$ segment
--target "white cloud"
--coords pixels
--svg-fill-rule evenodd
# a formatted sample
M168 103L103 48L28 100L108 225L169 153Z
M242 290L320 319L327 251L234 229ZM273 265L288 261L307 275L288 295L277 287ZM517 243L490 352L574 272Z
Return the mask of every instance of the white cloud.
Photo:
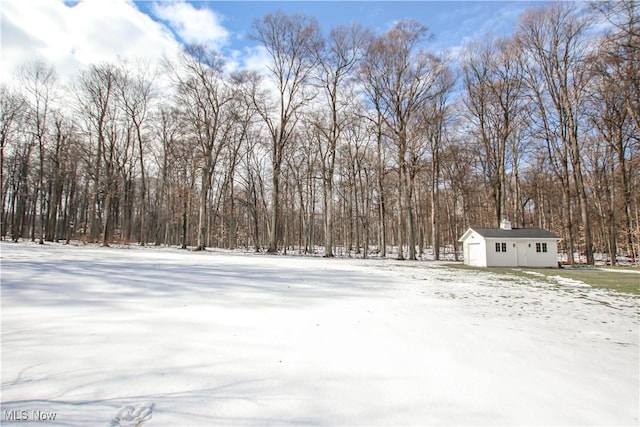
M155 16L168 24L185 43L190 44L203 44L218 48L226 44L229 37L229 33L221 24L223 17L209 9L199 9L183 1L172 2L154 3L152 10Z
M180 50L180 46L168 30L138 10L130 0L82 0L73 6L66 5L63 1L41 0L26 1L22 0L1 0L0 5L2 27L0 77L4 81L10 81L15 74L16 69L26 62L38 59L52 64L63 79L67 79L89 64L116 60L120 58L137 58L145 60L152 64L158 64L164 56L173 58Z
M442 22L435 33L435 37L432 46L436 51L445 51L456 62L468 43L474 40L486 39L487 36L492 35L498 37L513 35L519 17L530 4L525 2L498 2L492 3L454 2L455 7L445 13L438 15Z
M267 74L268 72L267 67L272 66L272 59L267 50L263 45L252 47L247 47L244 49L242 61L244 69L257 72L263 74Z

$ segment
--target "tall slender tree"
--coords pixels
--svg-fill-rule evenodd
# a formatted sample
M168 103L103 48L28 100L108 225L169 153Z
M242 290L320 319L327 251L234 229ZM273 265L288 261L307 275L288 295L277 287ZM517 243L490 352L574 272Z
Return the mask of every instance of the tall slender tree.
M233 125L230 104L233 98L233 92L230 88L224 74L222 57L216 52L210 50L203 46L190 46L182 54L177 64L169 64L177 87L177 98L184 111L191 134L195 140L201 157L201 179L196 250L204 250L207 244L208 196L211 189L214 173L227 142Z
M517 33L518 42L524 53L524 66L528 75L530 89L538 100L539 113L547 118L543 120L548 143L556 147L555 140L559 143L559 151L564 159L568 158L570 165L570 175L577 191L586 258L588 265L594 262L588 199L584 181L581 152L580 135L581 112L586 98L589 76L587 62L589 55L589 40L586 36L590 26L589 17L582 15L574 3L555 3L543 9L531 9L522 16ZM568 168L564 167L565 176Z
M333 257L333 222L334 200L334 182L336 155L336 150L345 122L349 117L343 112L349 100L341 95L350 95L347 85L354 69L358 66L358 62L362 59L365 47L371 40L371 33L358 24L335 27L330 31L322 50L317 52L319 65L318 80L326 99L327 104L328 120L321 119L316 121L316 125L321 135L319 148L322 156L322 162L325 257Z
M30 133L38 145L38 184L35 190L35 201L39 200L39 211L40 223L38 240L40 244L44 243L45 220L44 215L46 201L44 195L45 163L45 151L49 136L49 121L52 108L52 103L57 76L53 67L40 61L28 63L20 69L20 77L28 104L27 110ZM34 201L33 208L32 239L35 240L35 231L37 207L38 203Z
M435 261L440 259L441 234L440 205L441 163L441 155L447 130L447 126L451 120L451 109L449 98L455 83L455 78L452 71L444 63L437 77L432 98L418 116L418 122L416 126L417 137L411 147L413 163L413 175L417 174L424 159L426 150L430 153L430 164L429 189L431 202L430 207L430 226L431 244Z
M362 69L364 87L369 99L381 113L381 117L392 138L396 155L399 187L398 198L398 259L404 259L403 249L405 231L409 252L408 259L415 259L414 210L413 201L414 189L411 184L407 155L410 134L410 125L414 117L433 95L433 87L439 70L434 65L434 56L421 46L427 39L427 28L413 20L405 20L398 23L390 30L374 39L370 45Z
M468 112L468 118L475 128L480 141L479 152L486 159L484 170L495 206L495 225L499 224L502 219L506 218L507 162L509 143L513 138L520 117L523 113L522 105L522 83L521 68L514 54L514 43L508 39L488 38L480 44L475 42L467 46L462 65L464 86L466 91L465 102Z
M119 98L125 114L132 125L137 147L140 172L140 210L139 214L140 222L140 236L139 241L141 245L145 245L148 239L147 234L147 214L148 186L147 169L145 163L145 157L147 141L147 132L151 115L152 103L155 97L154 88L154 79L149 64L139 63L134 68L125 63L120 69L118 82Z
M287 15L281 12L276 12L254 21L251 38L261 43L272 62L267 67L270 82L275 86L275 102L270 102L264 98L255 100L255 105L269 131L272 173L270 233L268 253L276 253L278 249L279 220L280 178L285 151L292 138L301 113L300 109L316 95L304 88L311 80L318 60L317 53L320 49L321 39L317 22L314 18L301 15Z
M103 169L103 162L110 116L109 111L114 109L115 97L117 68L112 64L104 63L90 66L85 70L81 71L74 83L74 92L76 96L76 104L77 112L83 121L85 136L88 141L87 151L89 156L94 156L94 161L89 160L93 167L91 173L92 181L87 224L89 241L97 241L99 234L99 214L98 207L101 196L104 192L105 181L102 177ZM108 183L112 180L112 172L108 169L106 174Z
M4 239L7 231L6 223L5 210L6 197L8 192L5 186L5 150L8 145L15 143L18 131L21 126L26 107L26 101L21 95L4 84L0 85L0 200L0 239Z
M628 157L634 138L637 144L640 128L640 7L635 1L626 0L617 2L593 2L592 6L600 16L604 16L612 25L612 30L603 37L597 51L593 53L592 63L595 79L591 93L595 103L591 117L594 124L605 141L609 142L616 153L619 179L615 180L622 186L625 244L630 255L634 262L640 251L633 239L634 231L632 210L633 196Z

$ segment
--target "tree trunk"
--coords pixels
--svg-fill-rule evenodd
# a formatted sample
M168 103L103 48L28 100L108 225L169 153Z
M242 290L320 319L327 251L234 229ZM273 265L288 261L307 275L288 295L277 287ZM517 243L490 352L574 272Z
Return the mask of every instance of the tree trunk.
M573 174L575 184L578 195L580 212L585 244L586 263L590 266L594 264L592 237L591 225L590 221L588 200L583 179L579 149L577 142L574 138L571 146L573 154L572 158Z
M570 189L567 181L563 188L563 199L564 221L564 227L566 231L567 259L568 264L575 264L574 255L575 247L574 249L573 234L573 223L572 219L571 198Z
M404 157L405 153L401 146L399 147L398 168L398 183L399 187L397 199L398 212L397 221L397 245L398 249L397 254L397 260L404 260L404 232L405 228L404 224L405 212L404 198L406 197L406 191Z
M187 193L183 197L183 202L182 225L182 242L181 249L187 249L187 244L188 222L188 205L189 207Z
M112 194L112 185L113 184L109 183L104 205L104 212L103 235L103 239L102 246L107 247L109 246L111 228L110 230L110 224L112 216L111 214Z
M333 246L333 211L334 207L333 198L333 179L332 177L333 173L331 172L331 177L326 176L324 182L324 219L325 241L325 257L334 257ZM326 170L325 174L329 174L330 172Z
M620 171L624 198L624 207L626 231L626 239L627 251L630 255L632 259L632 263L635 264L638 255L636 246L634 248L633 233L633 221L631 211L631 207L633 202L632 197L632 191L626 164L625 151L621 135L618 135L615 148L618 158L618 166Z
M141 180L140 201L140 243L143 247L147 242L147 205L146 207L147 192L146 173L145 169L143 156L142 137L138 135L139 148L140 154Z
M405 172L408 181L406 185L406 197L407 225L407 230L408 258L410 260L416 260L416 249L414 225L414 205L413 201L414 185L414 180L412 176L406 171Z
M207 165L202 169L201 188L199 198L198 232L197 237L197 245L194 251L200 251L205 250L206 246L207 228L207 214L208 210L207 208L208 194L210 190L212 177L211 168L207 158Z
M440 218L439 211L439 192L437 188L434 188L431 199L431 243L433 250L434 260L440 260L440 237L439 222Z
M101 170L102 152L102 146L103 142L100 136L97 146L96 162L94 172L94 179L88 221L89 231L88 235L91 242L97 242L98 235L97 211L99 191L99 182Z
M272 187L271 196L271 210L269 243L267 253L273 254L277 253L278 247L278 221L280 190L280 165L274 163L273 166Z
M384 177L385 175L382 151L382 136L380 128L378 126L377 133L377 164L378 168L377 179L377 186L379 197L379 207L378 211L379 229L379 249L380 257L385 258L386 256L386 249L387 241L385 216L386 218L386 212L384 190Z
M0 142L0 240L4 240L7 232L5 213L5 202L6 194L4 184L4 150L6 142L4 140Z

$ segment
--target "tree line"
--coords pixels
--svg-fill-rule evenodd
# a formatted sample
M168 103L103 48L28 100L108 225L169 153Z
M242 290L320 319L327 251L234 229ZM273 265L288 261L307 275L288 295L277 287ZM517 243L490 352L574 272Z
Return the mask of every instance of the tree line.
M589 4L551 3L525 11L512 37L485 36L470 42L457 57L429 49L429 29L415 20L401 21L380 35L356 23L323 32L314 17L274 12L254 21L250 37L262 46L269 59L265 72L229 71L221 54L204 46L186 46L178 59L167 60L159 70L141 61L127 60L89 65L67 82L60 82L50 64L34 61L21 67L16 86L0 86L1 238L55 241L76 239L108 245L114 242L181 246L203 251L206 247L243 248L271 253L293 251L366 257L373 254L411 260L428 254L439 260L445 252L459 257L458 239L468 226L496 227L504 217L518 227L542 227L558 233L567 262L594 262L594 253L615 264L617 254L636 261L640 247L640 109L640 22L636 1Z

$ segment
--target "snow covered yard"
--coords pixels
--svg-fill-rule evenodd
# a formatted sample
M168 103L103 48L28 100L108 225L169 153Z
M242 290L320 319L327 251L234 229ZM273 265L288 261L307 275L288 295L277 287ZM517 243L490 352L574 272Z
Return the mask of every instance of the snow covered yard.
M152 418L144 426L292 425L639 425L639 300L635 296L561 284L554 286L535 277L506 280L496 274L452 269L435 262L399 262L391 260L355 260L257 255L212 251L196 253L164 248L117 249L1 242L2 357L2 424L11 424L9 418L27 416L19 425L108 425L121 407L154 404ZM33 419L39 412L56 416L44 424Z

